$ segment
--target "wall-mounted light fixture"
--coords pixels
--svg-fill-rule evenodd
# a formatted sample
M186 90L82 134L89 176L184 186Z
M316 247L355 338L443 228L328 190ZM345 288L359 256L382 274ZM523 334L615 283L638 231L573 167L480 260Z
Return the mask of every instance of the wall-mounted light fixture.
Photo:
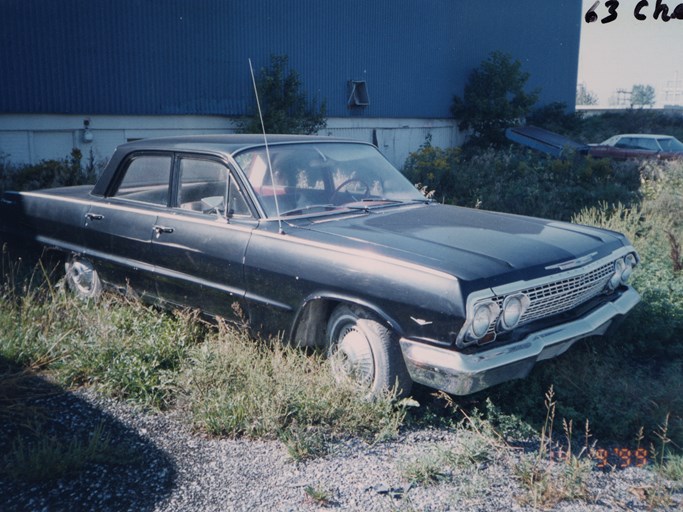
M83 127L82 139L84 143L91 143L95 137L90 129L90 120L88 119L84 119L83 124L84 129Z

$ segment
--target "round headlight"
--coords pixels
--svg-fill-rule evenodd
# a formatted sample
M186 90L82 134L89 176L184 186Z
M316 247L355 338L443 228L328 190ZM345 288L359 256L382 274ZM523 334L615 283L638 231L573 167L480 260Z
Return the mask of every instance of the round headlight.
M500 327L505 330L512 330L517 326L529 303L529 300L527 296L523 294L519 294L506 297L503 303L503 310L500 319Z
M485 336L489 328L491 323L495 319L493 310L492 312L491 304L480 304L475 307L471 327L471 333L477 340Z
M624 259L624 269L621 275L621 281L624 285L630 277L637 262L636 258L634 254L628 254Z
M626 268L626 264L623 258L620 258L614 262L614 272L610 279L608 284L610 289L613 290L617 288L621 282L623 273Z

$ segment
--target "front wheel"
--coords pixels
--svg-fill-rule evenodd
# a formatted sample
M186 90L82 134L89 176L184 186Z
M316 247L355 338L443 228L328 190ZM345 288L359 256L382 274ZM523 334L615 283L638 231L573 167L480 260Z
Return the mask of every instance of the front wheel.
M66 281L69 288L74 292L76 296L84 300L96 299L101 295L102 289L102 285L97 272L93 264L89 260L73 255L65 264Z
M400 347L393 332L388 328L375 320L373 316L363 308L342 304L333 311L327 326L327 354L330 359L333 372L338 380L351 380L368 390L368 397L376 396L384 392L396 390L397 396L406 396L410 391L412 383L404 362Z

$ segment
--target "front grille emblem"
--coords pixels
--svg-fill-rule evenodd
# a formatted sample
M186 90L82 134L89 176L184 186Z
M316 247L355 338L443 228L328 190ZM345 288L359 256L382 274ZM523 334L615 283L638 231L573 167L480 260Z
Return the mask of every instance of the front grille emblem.
M586 263L590 262L597 253L597 251L582 257L558 264L553 265L546 267L546 270L552 270L556 269L563 270L567 270L585 265Z

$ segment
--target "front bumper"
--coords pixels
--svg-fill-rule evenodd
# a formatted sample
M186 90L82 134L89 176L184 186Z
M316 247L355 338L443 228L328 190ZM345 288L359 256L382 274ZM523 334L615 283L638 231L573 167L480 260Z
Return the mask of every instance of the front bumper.
M633 288L629 287L615 300L605 304L576 320L536 332L515 343L471 354L465 354L449 349L427 345L423 343L403 338L400 342L406 365L413 381L457 395L468 395L506 381L527 376L537 361L553 358L565 352L578 340L590 336L604 334L616 318L625 315L639 302L640 296Z

